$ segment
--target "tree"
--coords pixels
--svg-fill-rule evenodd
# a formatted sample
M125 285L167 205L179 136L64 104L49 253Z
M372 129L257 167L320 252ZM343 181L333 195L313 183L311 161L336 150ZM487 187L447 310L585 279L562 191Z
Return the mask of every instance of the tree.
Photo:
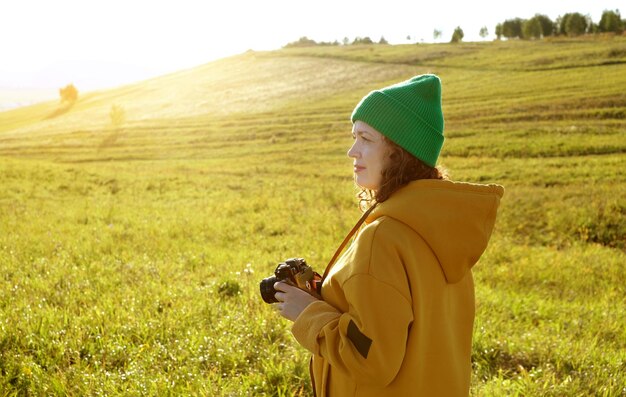
M606 32L623 33L624 28L619 10L611 11L613 10L605 10L602 15L601 19L598 26L600 32Z
M502 24L500 23L498 23L495 28L495 32L497 40L501 40L502 34Z
M76 101L78 97L78 91L74 85L69 83L66 87L59 89L60 96L61 98L61 102L67 102L72 103Z
M367 36L363 38L359 37L357 37L355 38L352 44L373 44L373 41Z
M523 37L529 39L531 38L538 39L542 37L542 27L540 21L536 18L532 18L524 22L522 27Z
M484 26L480 29L479 33L480 37L484 39L485 38L487 37L489 33L488 32L488 28L485 26Z
M381 36L380 40L379 40L378 44L388 44L388 41L383 37L385 36Z
M437 29L434 29L433 34L433 38L435 41L442 37L442 31Z
M284 46L284 48L295 47L301 47L314 46L318 44L313 40L305 36L302 36L298 41L292 42L289 43Z
M569 36L577 36L586 33L589 27L588 20L586 17L579 13L568 13L560 18L559 25L559 31L561 34L565 34Z
M515 18L513 19L505 20L502 26L502 35L508 39L515 38L522 38L522 30L523 20L520 18Z
M542 34L543 37L547 37L553 35L555 31L555 24L548 16L540 14L535 14L535 16L531 19L535 19L538 20L541 26Z
M126 119L126 114L125 109L121 106L113 104L110 110L109 114L111 122L115 130L119 130L124 123Z
M464 36L463 30L462 30L460 26L457 26L457 27L454 31L450 42L452 43L456 43L461 42Z

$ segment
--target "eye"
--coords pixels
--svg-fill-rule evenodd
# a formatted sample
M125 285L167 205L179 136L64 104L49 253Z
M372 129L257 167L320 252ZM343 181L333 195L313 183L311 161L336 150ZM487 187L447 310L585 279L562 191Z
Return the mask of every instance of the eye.
M371 139L367 137L362 133L353 134L355 133L352 134L353 140L357 140L359 139L366 142L373 142L372 139Z

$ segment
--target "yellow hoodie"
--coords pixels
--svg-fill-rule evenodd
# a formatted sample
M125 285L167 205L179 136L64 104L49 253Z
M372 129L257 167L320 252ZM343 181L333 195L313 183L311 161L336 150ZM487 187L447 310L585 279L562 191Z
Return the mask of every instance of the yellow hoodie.
M410 183L396 192L372 212L355 240L331 270L322 287L322 300L310 304L294 322L292 332L301 345L313 353L311 372L317 397L386 396L468 396L471 371L471 344L474 314L474 289L471 269L485 250L495 222L496 212L504 189L497 185L482 185L436 180L418 180Z

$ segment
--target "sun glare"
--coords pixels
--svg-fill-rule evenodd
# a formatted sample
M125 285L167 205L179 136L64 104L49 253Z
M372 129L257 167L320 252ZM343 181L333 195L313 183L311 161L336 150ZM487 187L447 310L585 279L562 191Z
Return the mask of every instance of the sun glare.
M438 41L447 41L456 26L462 26L465 33L464 41L481 40L478 34L481 27L487 26L489 34L486 39L493 39L495 23L506 18L529 17L538 12L547 14L552 18L573 10L589 14L598 20L602 10L618 8L618 1L606 0L599 4L578 0L570 2L529 0L523 3L504 4L490 0L460 3L444 0L425 7L399 0L389 0L383 5L373 0L339 2L327 0L307 3L272 0L265 2L242 0L219 2L188 0L177 2L139 0L130 2L119 0L104 2L87 2L75 0L44 1L26 0L0 3L0 38L12 38L2 41L2 61L0 65L0 87L28 88L53 88L72 81L87 89L106 88L200 65L216 59L244 52L249 49L262 50L277 49L304 36L320 41L343 41L366 36L378 41L382 36L391 44L433 41L433 30L441 31Z

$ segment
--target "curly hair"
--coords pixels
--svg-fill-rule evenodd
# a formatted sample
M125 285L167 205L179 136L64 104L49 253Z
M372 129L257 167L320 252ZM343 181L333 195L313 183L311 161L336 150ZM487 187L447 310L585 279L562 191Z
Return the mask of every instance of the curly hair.
M364 211L376 204L381 203L388 199L393 193L410 182L415 180L426 179L433 179L448 180L448 171L441 166L431 167L383 135L383 137L388 149L388 164L382 172L382 180L380 188L376 191L362 188L357 195L359 202L359 207Z

